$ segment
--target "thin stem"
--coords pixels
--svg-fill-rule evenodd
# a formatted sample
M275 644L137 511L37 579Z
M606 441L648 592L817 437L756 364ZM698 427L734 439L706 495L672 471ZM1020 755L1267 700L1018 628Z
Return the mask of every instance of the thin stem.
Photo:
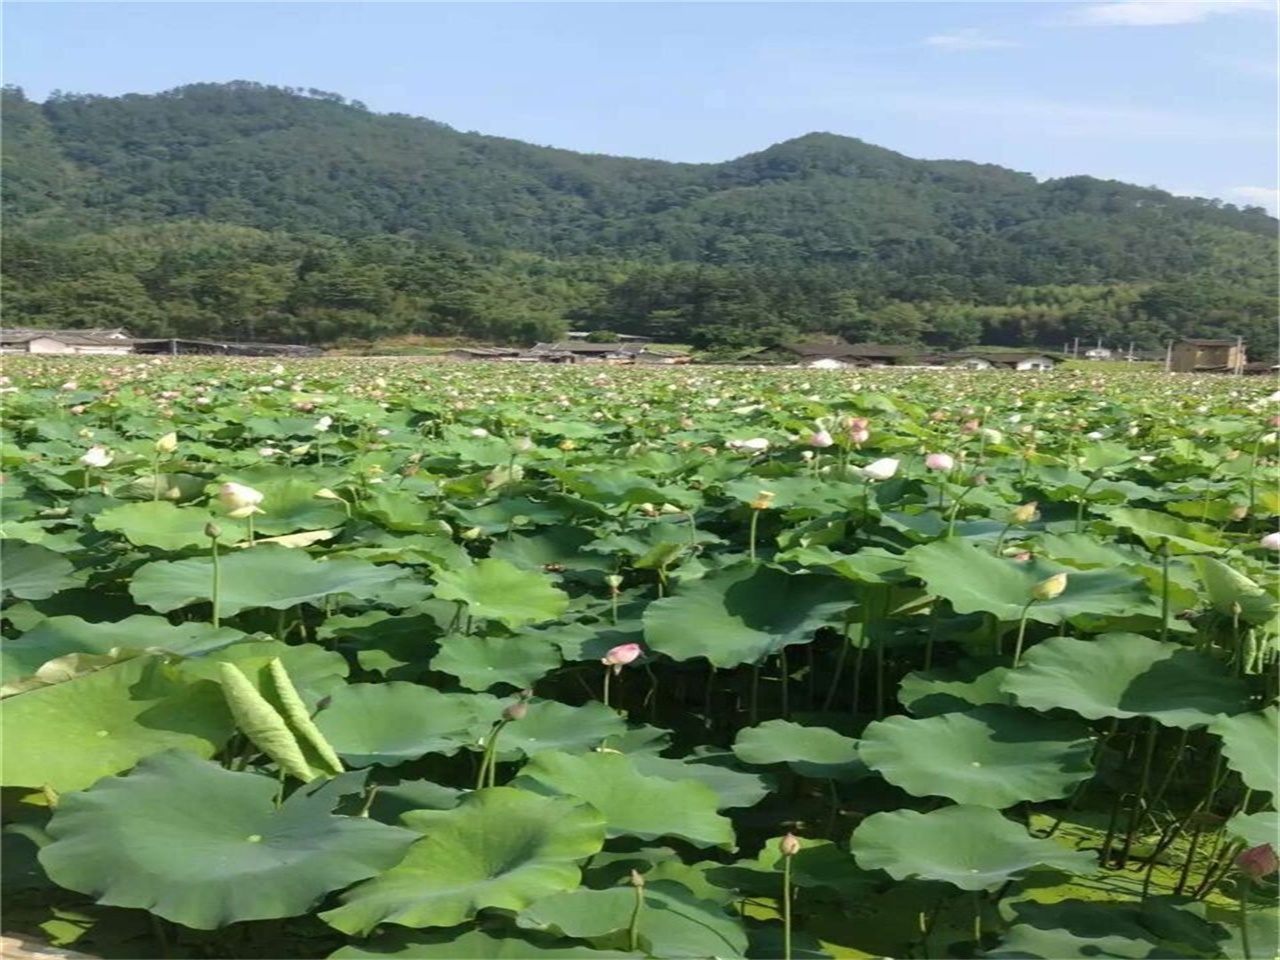
M779 663L781 686L781 713L783 719L789 719L789 672L788 661L785 646L779 650Z
M610 666L606 665L604 675L602 696L603 702L607 708L610 704L610 686L612 670Z
M1036 600L1032 599L1024 607L1021 614L1015 645L1015 649L1012 664L1013 668L1018 668L1022 654L1029 609Z
M1241 935L1241 947L1243 960L1252 960L1252 955L1249 937L1247 906L1248 891L1246 882L1242 877L1238 884L1237 895L1239 907Z
M220 586L221 582L220 561L217 539L211 537L212 561L212 626L216 629L220 627Z
M630 951L634 953L639 950L639 922L644 904L644 890L642 884L633 882L633 887L635 899L628 930Z
M751 563L755 564L757 559L756 550L756 543L758 522L760 510L753 509L751 515L749 533L749 558Z
M1162 539L1159 550L1161 557L1162 578L1161 597L1161 641L1166 643L1170 630L1170 582L1169 578L1170 556L1168 539Z
M784 949L783 960L791 960L792 956L792 895L791 866L792 856L783 856L783 894L782 899L784 931Z

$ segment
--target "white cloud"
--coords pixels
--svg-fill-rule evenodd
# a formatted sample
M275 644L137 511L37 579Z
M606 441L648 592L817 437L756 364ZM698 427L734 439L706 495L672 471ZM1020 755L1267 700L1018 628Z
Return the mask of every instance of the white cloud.
M1273 187L1247 186L1229 187L1225 192L1228 200L1245 205L1263 207L1273 214L1280 212L1280 188Z
M1276 12L1276 5L1270 0L1110 0L1110 2L1093 3L1073 10L1067 22L1083 25L1108 26L1156 26L1177 25L1200 22L1213 16L1255 12Z
M1018 43L985 35L979 29L967 28L928 36L920 42L924 45L951 51L964 51L1016 47Z

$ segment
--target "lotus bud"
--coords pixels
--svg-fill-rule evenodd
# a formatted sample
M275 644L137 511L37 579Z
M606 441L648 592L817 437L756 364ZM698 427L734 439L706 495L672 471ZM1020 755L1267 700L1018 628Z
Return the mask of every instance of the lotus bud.
M1246 505L1238 505L1231 510L1228 516L1231 521L1240 521L1246 518L1249 513L1249 507Z
M821 449L829 447L834 444L834 439L828 431L824 429L814 432L808 439L808 444L812 447Z
M629 876L629 880L632 886L636 888L644 888L645 884L644 876L636 870L632 869Z
M799 839L793 834L789 832L779 840L779 849L784 857L793 857L800 851L801 847Z
M155 443L155 449L157 453L165 455L170 455L175 452L178 446L178 438L176 432L170 432L158 439Z
M265 496L259 491L244 485L230 482L222 485L218 494L218 498L230 517L240 519L259 513L263 513L259 506Z
M1264 549L1275 550L1280 550L1280 531L1269 533L1263 536L1259 542Z
M629 664L638 658L642 652L641 645L634 643L629 643L612 647L601 660L602 664L612 668L615 674L620 673L622 666Z
M570 452L576 449L576 442L572 439L565 439L558 444L558 449L564 452Z
M315 423L314 428L319 432L326 432L333 424L333 418L328 415L324 415Z
M464 531L460 534L461 538L468 541L472 541L476 540L482 536L483 532L481 528L477 526L474 526Z
M524 453L534 449L535 444L529 437L525 436L514 439L511 444L513 449L518 453Z
M528 706L523 698L505 706L502 715L504 720L511 721L516 721L524 718L528 711Z
M659 513L666 515L680 515L686 512L682 508L670 503L664 503L660 508Z
M484 428L475 428L470 431L470 436L477 438L485 438L489 436L489 432Z
M941 471L949 471L953 469L955 465L955 461L953 457L944 453L931 453L926 456L925 461L926 468L930 470Z
M605 582L609 587L612 593L616 595L618 593L623 580L622 576L617 574L610 574L605 576Z
M756 499L749 504L753 510L764 510L769 509L772 500L777 495L771 491L763 490L758 492Z
M862 445L869 441L870 434L868 429L855 429L850 431L849 436L851 442L856 445Z
M894 458L882 458L862 468L863 475L871 480L888 480L896 474L900 462Z
M335 501L345 502L341 496L334 491L328 488L322 488L313 494L313 498Z
M1020 524L1032 522L1037 516L1038 501L1031 501L1027 503L1017 506L1011 511L1010 518L1010 522Z
M1235 865L1250 879L1257 880L1276 873L1280 866L1275 849L1270 842L1247 849L1236 858Z
M806 450L801 451L801 458L807 462L814 460L815 454L813 450L806 449Z
M206 523L204 530L204 534L211 539L216 540L221 536L222 532L221 528L215 523L211 521Z
M1067 586L1068 578L1067 573L1061 572L1049 577L1031 587L1030 593L1034 600L1045 601L1052 600L1061 595Z

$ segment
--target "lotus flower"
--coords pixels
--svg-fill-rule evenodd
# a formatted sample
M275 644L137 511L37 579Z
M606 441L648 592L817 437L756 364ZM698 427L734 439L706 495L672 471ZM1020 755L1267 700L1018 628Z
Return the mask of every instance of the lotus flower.
M953 469L955 465L955 461L953 457L945 453L931 453L926 456L925 461L925 465L927 469L938 471L949 471Z
M1260 544L1263 548L1273 550L1280 550L1280 531L1266 534L1260 539Z
M325 432L333 425L333 418L325 414L314 425L316 430L320 432Z
M742 452L755 453L763 453L769 449L770 444L767 439L758 437L744 440L731 440L726 442L726 447Z
M601 660L601 663L612 668L615 674L620 673L622 666L629 664L638 658L643 651L640 645L635 643L629 643L612 647Z
M1280 866L1275 849L1269 842L1246 850L1236 858L1235 863L1240 870L1253 880L1257 880L1277 872Z
M812 434L807 441L809 445L816 448L826 448L834 445L834 438L827 430L823 429Z
M861 472L869 480L888 480L896 474L899 466L899 460L892 458L882 458L862 468Z
M784 857L793 857L800 851L801 847L799 839L793 834L788 833L779 840L779 850Z
M178 438L176 432L171 432L158 439L155 443L155 449L158 454L169 455L175 452L178 446Z
M239 519L248 517L254 514L263 513L259 506L264 498L264 494L250 487L236 483L229 482L224 484L219 488L218 498L230 517Z
M1030 592L1033 599L1041 601L1046 601L1054 599L1062 594L1067 586L1068 578L1067 573L1061 571L1032 586Z
M104 468L111 464L115 458L109 452L106 447L99 445L95 445L88 450L85 454L81 456L80 462L87 467Z

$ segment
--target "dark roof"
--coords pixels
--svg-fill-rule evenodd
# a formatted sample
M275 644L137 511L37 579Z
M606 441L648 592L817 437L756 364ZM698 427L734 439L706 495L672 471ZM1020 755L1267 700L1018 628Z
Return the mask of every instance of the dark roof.
M1233 347L1237 346L1237 341L1233 339L1229 340L1225 339L1202 339L1186 338L1180 341L1179 340L1177 345L1186 345L1200 347Z
M53 339L72 345L127 345L131 340L127 332L120 328L100 329L76 329L70 330L27 328L13 328L0 331L0 343L24 343L43 338Z
M917 355L918 349L909 346L866 343L851 344L842 340L832 341L811 341L784 345L782 349L798 356L806 358L862 358L867 359L894 358Z

